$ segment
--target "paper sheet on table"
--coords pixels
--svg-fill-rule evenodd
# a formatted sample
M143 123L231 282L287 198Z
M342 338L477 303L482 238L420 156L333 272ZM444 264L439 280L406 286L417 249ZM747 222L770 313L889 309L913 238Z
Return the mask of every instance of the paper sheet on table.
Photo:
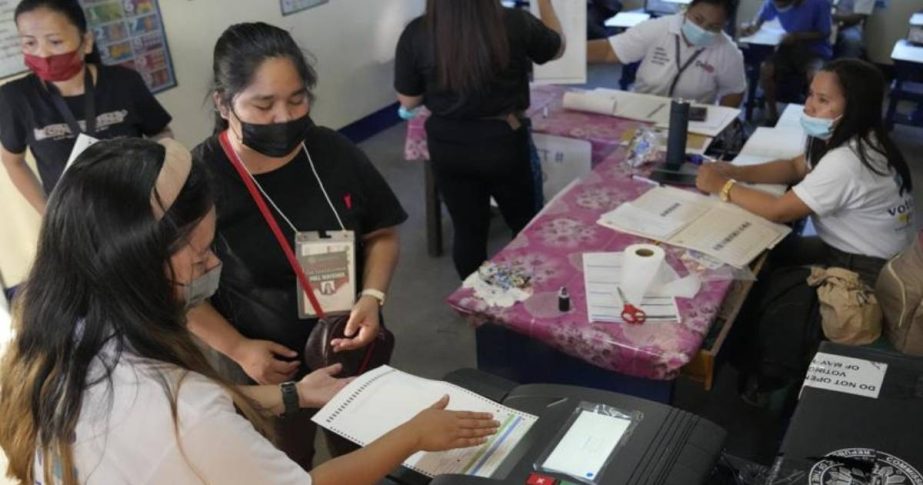
M540 161L542 173L544 200L550 200L573 181L590 173L592 168L592 146L591 141L545 134L533 133L533 139Z
M721 106L711 105L704 105L695 103L691 106L707 108L706 120L700 122L690 121L687 128L689 132L713 137L718 135L738 117L741 111L739 109ZM669 120L658 122L658 126L669 127Z
M622 269L623 253L610 253L586 253L582 255L588 318L590 322L622 323L621 314L624 304L618 291L623 275ZM652 285L641 302L640 307L646 314L647 322L680 322L680 315L674 297L693 298L698 292L702 283L692 274L681 279L668 264L663 264L655 277Z
M650 14L643 12L620 12L616 15L608 20L603 24L607 27L620 28L630 28L651 18Z
M618 90L606 88L597 88L589 94L608 97L616 100L615 116L641 121L653 123L660 127L669 127L671 99L666 97ZM693 103L692 107L703 107L707 109L706 120L699 122L689 121L688 132L711 137L717 136L738 117L741 111L735 108L712 105Z
M655 187L630 203L633 207L626 213L636 219L646 214L645 223L637 226L632 219L625 217L626 211L620 207L599 217L598 224L626 233L648 238L701 252L736 267L744 267L766 249L773 247L791 231L789 227L771 222L734 205L721 202L711 197L671 187ZM682 223L681 228L675 231L678 221Z
M769 157L774 160L785 158L791 158L804 153L805 143L805 135L802 129L792 129L759 127L752 134L740 151L741 155Z
M581 412L551 453L542 464L541 468L546 471L565 474L574 477L582 477L592 479L596 477L632 423L630 418L610 416L585 410Z
M364 446L407 421L445 395L450 395L449 409L492 413L501 424L499 431L481 446L441 452L418 452L403 462L405 466L430 477L451 473L487 477L492 475L537 420L535 416L509 408L463 388L441 381L429 380L404 373L389 366L383 366L367 372L353 381L316 413L312 420L320 426Z
M771 46L776 46L780 44L786 32L777 18L764 23L758 31L752 35L740 38L738 42L742 43Z
M587 61L586 54L587 32L587 3L582 1L564 0L551 0L563 29L566 40L566 48L563 56L559 59L548 62L542 65L535 65L533 71L533 81L537 84L585 84L587 79ZM531 2L531 13L540 19L538 2Z

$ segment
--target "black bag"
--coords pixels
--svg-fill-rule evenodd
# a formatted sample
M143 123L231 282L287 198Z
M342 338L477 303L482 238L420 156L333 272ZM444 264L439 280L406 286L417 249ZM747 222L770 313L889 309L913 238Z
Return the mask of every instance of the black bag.
M339 363L344 367L337 376L348 377L360 375L366 371L388 364L393 352L395 341L393 333L386 329L382 323L375 339L364 348L348 351L334 352L330 343L333 339L342 338L350 315L328 316L318 320L307 340L303 354L306 365L313 370Z
M811 272L810 267L781 267L771 272L764 282L758 296L755 314L755 334L749 346L753 360L751 370L757 374L761 391L769 391L785 387L790 384L802 381L812 358L823 338L817 291L805 282Z

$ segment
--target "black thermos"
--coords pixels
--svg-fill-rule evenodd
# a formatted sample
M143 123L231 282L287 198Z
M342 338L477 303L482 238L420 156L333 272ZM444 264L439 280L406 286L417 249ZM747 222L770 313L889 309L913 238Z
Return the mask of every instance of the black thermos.
M668 138L667 142L666 167L669 170L679 170L685 161L686 154L687 136L690 108L690 103L682 100L672 100L670 112Z

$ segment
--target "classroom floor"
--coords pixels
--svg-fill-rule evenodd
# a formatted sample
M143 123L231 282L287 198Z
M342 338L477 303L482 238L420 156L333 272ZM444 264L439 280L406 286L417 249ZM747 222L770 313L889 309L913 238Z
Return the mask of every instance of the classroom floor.
M444 303L445 298L459 286L450 258L452 228L448 214L444 212L444 234L446 242L446 254L439 258L430 258L426 252L423 180L423 167L420 162L407 162L402 157L405 125L401 124L385 131L362 143L362 147L395 190L410 217L401 227L401 258L392 286L390 299L385 311L386 324L397 336L397 345L392 363L403 370L423 376L437 378L454 369L476 366L474 335L473 329ZM737 373L730 365L720 367L714 390L706 392L697 384L682 378L677 381L675 389L675 405L706 417L729 430L727 451L736 456L764 463L770 463L779 445L784 428L780 420L764 410L747 405L737 397ZM919 154L923 152L923 129L899 126L892 133L907 159L919 184L915 189L917 214L923 214L923 161ZM589 86L615 85L619 75L619 68L594 66L589 73ZM495 218L491 228L490 248L492 254L509 242L510 234L500 218ZM918 217L917 226L922 227L923 217Z

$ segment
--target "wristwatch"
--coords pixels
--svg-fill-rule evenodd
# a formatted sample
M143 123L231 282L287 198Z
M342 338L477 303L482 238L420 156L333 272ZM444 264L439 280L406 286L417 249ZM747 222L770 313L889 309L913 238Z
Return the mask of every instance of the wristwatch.
M280 386L284 408L283 417L289 417L300 411L300 403L295 381L289 381L280 384Z
M360 294L362 296L367 296L371 297L375 299L379 302L380 307L384 306L386 298L386 296L384 292L374 289L363 289Z
M719 195L721 202L730 202L730 192L733 187L737 182L735 179L729 179L724 185L721 190Z

